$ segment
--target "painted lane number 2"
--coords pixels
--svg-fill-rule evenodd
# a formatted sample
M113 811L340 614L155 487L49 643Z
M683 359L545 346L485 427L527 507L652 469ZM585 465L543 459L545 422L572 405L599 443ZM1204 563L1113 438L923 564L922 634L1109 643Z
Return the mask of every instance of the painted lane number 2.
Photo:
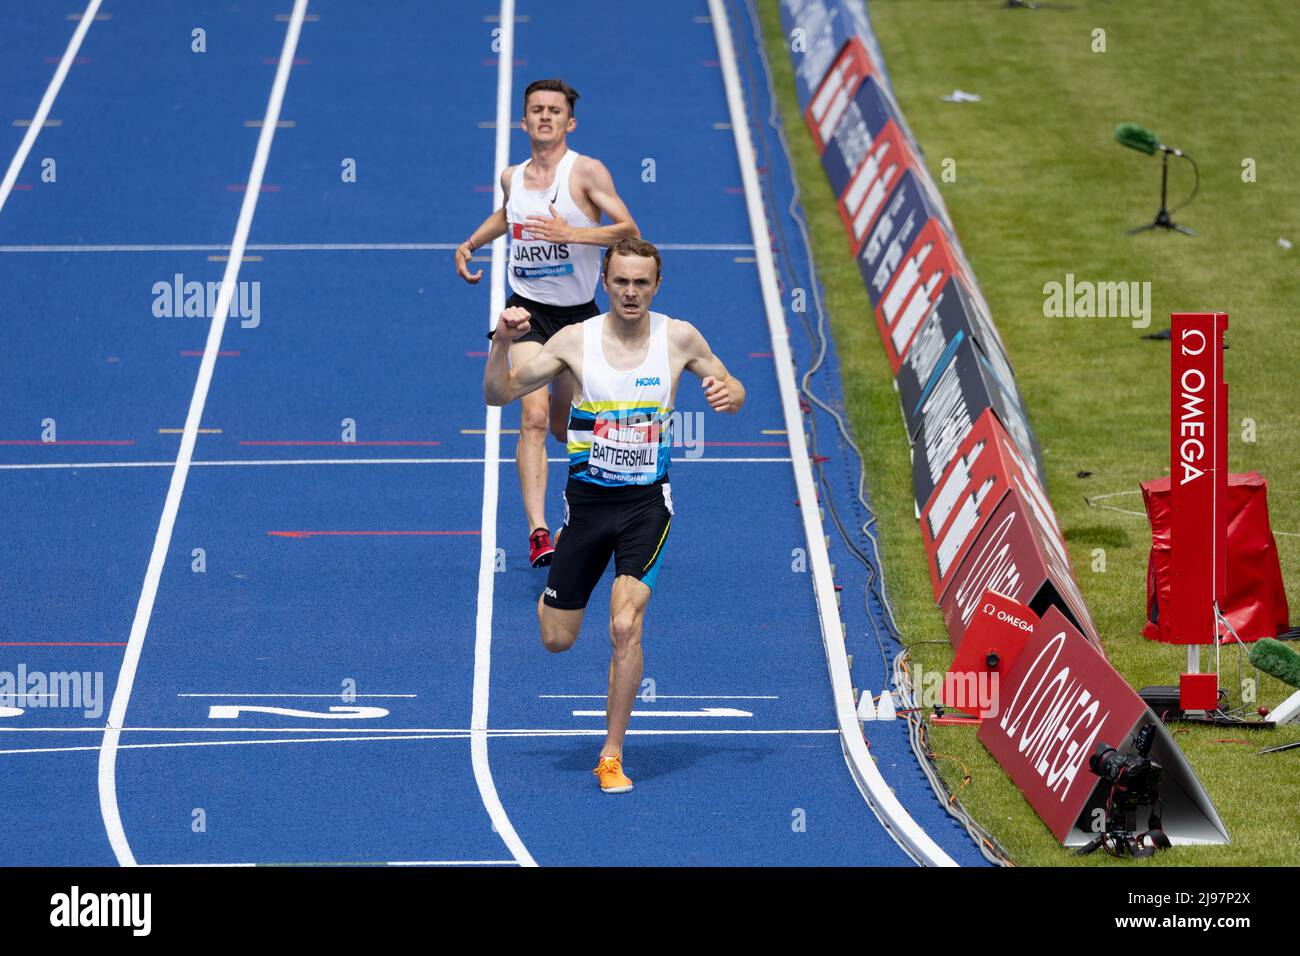
M209 712L209 719L236 719L243 713L261 713L292 717L327 720L380 718L388 715L389 711L384 708L368 706L331 706L328 712L322 712L272 706L250 705L211 705Z

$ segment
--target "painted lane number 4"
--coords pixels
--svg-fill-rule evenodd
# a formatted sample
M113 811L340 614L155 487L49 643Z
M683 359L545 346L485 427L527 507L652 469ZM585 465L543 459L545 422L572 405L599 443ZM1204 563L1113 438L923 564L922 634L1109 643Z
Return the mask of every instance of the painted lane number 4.
M236 719L243 713L261 713L300 718L329 720L352 719L369 719L385 717L390 713L386 708L367 706L330 706L329 712L325 712L259 705L211 705L209 712L209 719Z

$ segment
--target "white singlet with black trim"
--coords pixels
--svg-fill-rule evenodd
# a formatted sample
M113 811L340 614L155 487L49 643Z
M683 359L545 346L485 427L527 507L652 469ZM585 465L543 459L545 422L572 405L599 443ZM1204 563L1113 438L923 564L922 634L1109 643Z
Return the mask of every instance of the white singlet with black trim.
M568 434L570 479L606 487L656 484L667 480L671 439L672 383L668 344L668 316L651 311L649 340L645 359L637 368L625 371L611 367L604 356L603 333L605 322L614 321L607 313L582 322L583 350L580 390L573 403Z
M592 301L600 268L601 248L593 245L553 243L534 236L523 226L528 218L551 219L550 205L554 204L562 217L569 225L580 228L598 227L576 204L569 190L570 174L579 154L569 148L557 166L553 182L547 190L533 191L524 188L524 171L532 159L520 164L513 170L506 208L510 239L508 276L512 290L519 295L535 301L558 306L581 305Z

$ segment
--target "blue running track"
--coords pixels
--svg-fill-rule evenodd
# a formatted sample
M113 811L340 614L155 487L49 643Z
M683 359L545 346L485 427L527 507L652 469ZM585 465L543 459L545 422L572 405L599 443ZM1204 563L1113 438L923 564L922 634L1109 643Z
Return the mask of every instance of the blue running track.
M174 287L222 279L293 2L106 2L91 26L0 215L0 569L0 675L84 673L92 698L72 707L35 696L1 700L0 764L7 782L0 865L105 865L137 863L456 863L486 865L899 865L911 862L874 816L850 775L841 747L810 574L793 569L805 539L716 40L705 0L636 4L520 1L515 11L511 116L529 79L559 74L582 92L571 146L605 161L645 236L665 248L665 283L655 309L695 322L750 394L739 417L707 415L701 458L674 452L674 526L645 627L646 693L635 710L624 761L637 789L617 799L601 795L591 774L603 731L609 574L593 596L582 637L570 654L549 656L538 642L535 605L545 572L531 570L513 457L519 406L503 410L491 600L480 610L487 420L481 392L490 279L473 288L454 276L452 249L491 209L498 72L496 2L312 0L302 29L239 275L245 308L227 321L188 472L108 774L100 754L212 318L174 313ZM9 164L77 24L65 4L7 5L0 33L0 163ZM900 722L871 732L880 769L917 821L960 864L983 862L923 783ZM729 7L753 130L772 156L761 172L777 196L790 194L789 165L766 121L771 106L750 8ZM486 681L489 787L471 762L475 669ZM861 587L836 545L849 630L867 634ZM553 442L548 508L558 527L564 450ZM789 247L782 281L814 281L805 253ZM707 411L694 379L684 378L677 404L684 414ZM493 788L518 841L504 840L488 811ZM882 662L856 664L863 686L885 686ZM120 832L111 844L104 794L116 795ZM804 366L813 348L792 316L797 361ZM838 396L834 354L817 381ZM527 139L513 131L511 161L527 156ZM206 52L192 51L194 28L205 30ZM490 649L475 638L489 619Z

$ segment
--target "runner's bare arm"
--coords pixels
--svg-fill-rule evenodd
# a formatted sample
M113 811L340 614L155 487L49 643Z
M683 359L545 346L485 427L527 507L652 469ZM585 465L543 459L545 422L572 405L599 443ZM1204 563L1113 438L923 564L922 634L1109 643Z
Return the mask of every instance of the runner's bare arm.
M550 205L551 219L529 219L526 224L530 232L550 242L608 246L623 238L640 236L639 229L617 192L608 169L598 160L583 155L574 165L570 183L573 191L588 198L600 212L612 220L611 224L585 228L570 226L560 215L554 204Z
M712 351L702 334L690 323L673 319L669 344L680 351L685 357L685 368L701 378L706 400L715 411L734 414L743 406L746 395L745 389L740 380L730 374L722 362Z
M493 213L458 246L455 256L457 274L470 284L476 284L481 280L483 273L481 267L476 273L470 273L468 268L473 252L506 233L508 226L504 206ZM504 196L508 199L510 179L513 167L508 167L502 172L501 181Z
M555 334L532 359L514 368L510 367L508 358L510 343L530 330L530 314L523 307L508 307L501 314L492 341L484 374L484 398L488 405L503 406L545 385L571 367L575 326L568 327Z

